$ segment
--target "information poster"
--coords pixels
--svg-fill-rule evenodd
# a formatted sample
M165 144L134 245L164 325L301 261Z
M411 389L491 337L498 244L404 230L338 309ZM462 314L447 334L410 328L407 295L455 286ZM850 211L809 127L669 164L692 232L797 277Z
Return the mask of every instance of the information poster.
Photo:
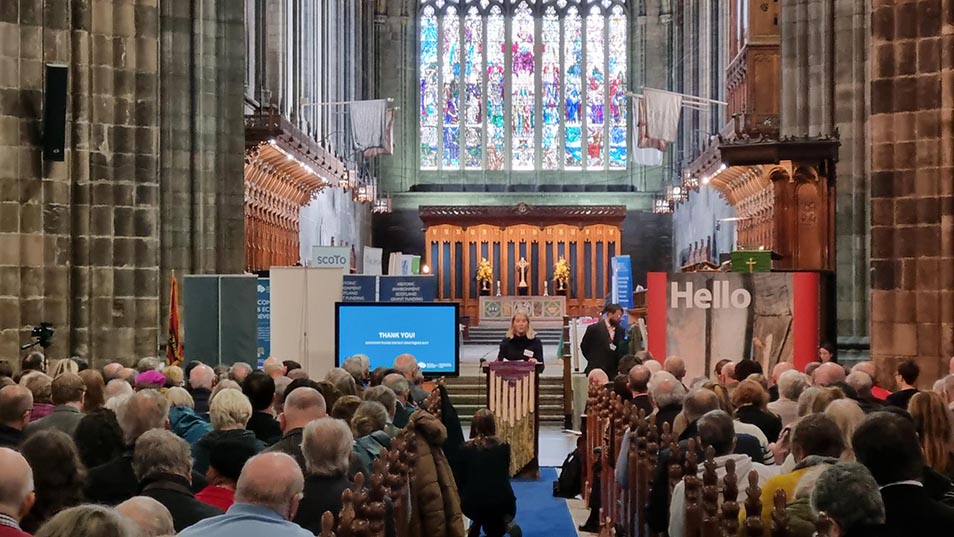
M259 278L257 286L257 361L260 363L269 356L270 350L270 282L269 278Z
M378 301L378 277L365 275L346 275L343 280L342 299L345 302L374 302Z
M436 298L437 276L380 276L379 291L379 302L433 302Z
M612 302L618 304L626 310L633 308L632 268L630 255L612 257L611 261L612 277L611 298ZM622 322L624 328L628 330L628 315L623 315Z

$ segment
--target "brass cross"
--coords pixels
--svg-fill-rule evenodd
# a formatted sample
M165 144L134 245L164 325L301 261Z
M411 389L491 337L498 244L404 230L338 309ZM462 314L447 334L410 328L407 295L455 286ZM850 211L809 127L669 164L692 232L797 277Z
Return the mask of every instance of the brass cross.
M522 256L516 264L517 267L520 271L520 276L521 280L518 286L521 288L528 287L526 280L526 269L529 265L528 261Z
M755 258L750 257L746 263L744 264L746 264L748 268L750 273L754 272L754 266L758 263L753 259Z

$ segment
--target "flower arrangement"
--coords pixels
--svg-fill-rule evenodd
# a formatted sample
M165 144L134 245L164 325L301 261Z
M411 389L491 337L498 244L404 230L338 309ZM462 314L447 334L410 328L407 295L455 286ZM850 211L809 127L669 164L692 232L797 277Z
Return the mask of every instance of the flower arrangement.
M568 284L570 279L570 267L565 258L561 256L554 267L554 279L558 284L558 290L564 290L564 286Z
M486 258L482 258L478 265L476 275L476 280L481 283L481 288L485 291L489 290L489 285L493 279L493 269L491 263Z

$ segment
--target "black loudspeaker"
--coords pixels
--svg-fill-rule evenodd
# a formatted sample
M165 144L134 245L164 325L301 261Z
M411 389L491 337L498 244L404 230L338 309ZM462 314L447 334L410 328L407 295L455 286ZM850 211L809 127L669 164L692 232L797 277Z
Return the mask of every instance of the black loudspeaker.
M46 64L46 88L44 96L43 131L42 135L43 145L43 159L53 161L64 161L65 155L65 146L68 79L68 67L63 65Z

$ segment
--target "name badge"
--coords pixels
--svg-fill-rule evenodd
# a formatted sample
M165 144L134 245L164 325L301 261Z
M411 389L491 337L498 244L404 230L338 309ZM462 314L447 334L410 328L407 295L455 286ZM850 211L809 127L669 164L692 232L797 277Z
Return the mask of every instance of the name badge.
M615 351L617 350L617 346L616 345L611 343L609 346L609 347L611 351Z
M534 353L533 351L529 349L525 349L523 352L523 354L525 357L532 358L534 357Z

